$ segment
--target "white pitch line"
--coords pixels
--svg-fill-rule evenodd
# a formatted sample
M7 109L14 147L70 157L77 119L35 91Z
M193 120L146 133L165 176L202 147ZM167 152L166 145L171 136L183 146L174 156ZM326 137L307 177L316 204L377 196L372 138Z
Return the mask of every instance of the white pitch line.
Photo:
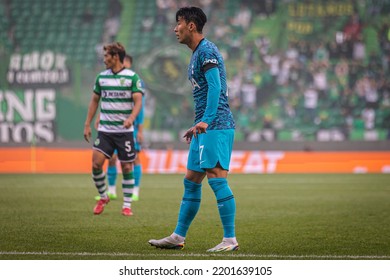
M46 251L38 252L32 252L0 251L0 255L11 255L15 256L17 255L21 256L32 255L40 256L38 255L47 256L96 256L119 257L119 256L126 257L195 257L213 257L218 256L218 257L241 258L248 258L271 259L296 259L300 260L307 259L359 259L364 260L371 259L373 260L378 259L390 259L390 256L385 256L367 255L363 256L355 255L291 255L263 254L265 255L257 254L241 254L237 253L203 254L196 253L180 254L156 254L150 253L146 254L132 253L126 253L116 252L108 253L100 252L96 253L90 252L44 252Z

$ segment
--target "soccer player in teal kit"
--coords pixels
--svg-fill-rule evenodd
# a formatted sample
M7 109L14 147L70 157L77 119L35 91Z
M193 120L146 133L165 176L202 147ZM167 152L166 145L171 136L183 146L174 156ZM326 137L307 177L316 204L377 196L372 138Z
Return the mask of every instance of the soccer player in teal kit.
M188 69L188 77L191 83L195 106L195 119L193 127L185 133L184 138L190 143L186 174L184 180L184 193L175 230L170 236L157 240L153 239L148 242L153 246L164 249L180 249L184 248L186 234L199 209L201 198L202 181L207 176L208 182L215 194L220 217L223 227L223 238L221 243L207 251L211 252L234 251L239 248L235 233L235 220L236 208L235 199L227 181L228 172L233 145L235 124L228 102L226 78L226 72L223 59L215 44L207 40L202 33L203 27L207 20L206 16L200 8L194 7L185 7L178 10L176 14L176 25L174 31L179 42L188 46L193 52Z

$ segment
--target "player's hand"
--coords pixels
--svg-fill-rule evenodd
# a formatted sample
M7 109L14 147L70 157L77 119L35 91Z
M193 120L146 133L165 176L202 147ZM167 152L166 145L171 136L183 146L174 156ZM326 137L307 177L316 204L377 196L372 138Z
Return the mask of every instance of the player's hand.
M126 119L123 124L126 129L130 128L133 124L133 119L130 117Z
M90 142L91 134L91 129L89 125L85 125L84 130L84 138L88 143Z
M100 120L98 119L97 118L94 124L95 129L98 130Z
M208 133L206 132L208 125L208 124L204 122L200 122L196 124L192 129L192 131L195 138L198 135L196 134Z
M193 127L191 127L191 128L187 130L183 137L188 145L189 144L190 144L193 134L193 130L192 132Z
M143 133L139 130L138 129L137 138L137 142L140 144L144 143L143 142L144 136L143 138Z

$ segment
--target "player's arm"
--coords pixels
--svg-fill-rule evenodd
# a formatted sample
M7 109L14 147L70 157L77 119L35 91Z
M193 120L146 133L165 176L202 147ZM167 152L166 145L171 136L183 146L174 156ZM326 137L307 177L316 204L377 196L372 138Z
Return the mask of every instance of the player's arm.
M218 105L220 95L221 87L220 75L219 70L216 64L208 64L204 67L206 70L205 75L208 86L207 101L206 108L203 116L200 123L196 124L193 131L195 138L197 133L206 133L207 128L212 121L213 121L216 116Z
M89 143L91 136L91 128L90 126L94 116L95 116L99 103L100 99L100 95L94 92L92 95L88 108L88 111L84 127L84 139Z
M137 116L141 110L142 106L142 99L143 93L141 92L134 92L132 96L134 104L134 106L132 112L129 116L124 122L124 127L126 128L130 128L133 124Z
M134 104L132 111L132 112L128 118L124 121L124 127L126 128L130 128L134 123L142 108L144 91L143 85L142 81L136 73L134 76L132 87L131 90L133 91L132 96Z
M96 130L97 130L100 122L100 110L97 114L97 116L96 116L94 125Z
M142 102L142 106L140 111L138 115L137 116L136 120L137 130L138 128L137 141L140 143L144 142L143 141L143 132L144 114L145 100L145 96L143 96Z
M143 142L144 137L143 136L143 124L139 124L138 126L138 130L137 139L138 143L142 144Z

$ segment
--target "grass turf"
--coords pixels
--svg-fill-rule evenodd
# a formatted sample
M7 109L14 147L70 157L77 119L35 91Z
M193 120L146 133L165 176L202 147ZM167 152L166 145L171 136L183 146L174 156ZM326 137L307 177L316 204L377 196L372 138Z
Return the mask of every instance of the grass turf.
M236 231L241 250L231 253L210 254L205 251L221 241L222 229L214 196L205 179L201 207L188 233L185 250L157 250L147 243L148 239L164 237L172 232L175 226L183 190L182 183L183 175L143 175L140 200L132 205L134 217L121 216L122 196L108 204L103 214L94 217L92 210L95 204L94 197L97 193L90 175L39 175L1 174L0 182L0 259L16 260L21 259L135 259L142 260L165 259L205 260L222 259L390 259L390 244L388 234L390 230L390 175L378 174L351 174L229 175L229 183L237 200Z

